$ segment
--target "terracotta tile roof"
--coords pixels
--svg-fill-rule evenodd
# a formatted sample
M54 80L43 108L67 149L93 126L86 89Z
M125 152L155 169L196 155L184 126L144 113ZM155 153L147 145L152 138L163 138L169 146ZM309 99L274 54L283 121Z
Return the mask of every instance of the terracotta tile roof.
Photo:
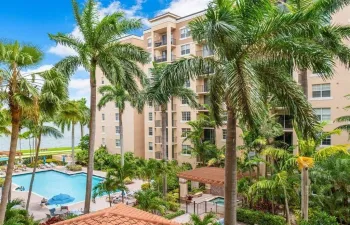
M195 181L203 183L216 185L221 186L225 185L224 184L225 176L225 172L224 168L210 167L200 167L202 168L197 168L192 170L181 172L176 175L180 178L182 178L188 180Z
M160 216L155 215L120 203L115 206L92 213L81 216L68 220L56 223L54 225L179 225L181 224L166 219Z
M224 186L225 176L225 170L224 168L212 167L200 167L202 168L197 168L192 170L186 171L181 172L176 175L180 178L181 178L192 181L196 181L202 183L215 185L220 186ZM241 179L243 177L249 176L249 174L239 173L237 176L238 179Z

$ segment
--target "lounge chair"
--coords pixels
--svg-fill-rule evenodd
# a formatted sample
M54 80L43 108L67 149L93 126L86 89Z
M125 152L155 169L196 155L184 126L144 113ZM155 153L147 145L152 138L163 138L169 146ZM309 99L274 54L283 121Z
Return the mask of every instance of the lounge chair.
M45 166L43 164L39 164L39 168L41 169L45 169Z
M27 171L27 169L26 165L22 165L21 170L23 171Z
M49 168L50 168L52 167L48 164L44 164L44 167Z
M56 164L52 163L48 163L53 167L56 167Z

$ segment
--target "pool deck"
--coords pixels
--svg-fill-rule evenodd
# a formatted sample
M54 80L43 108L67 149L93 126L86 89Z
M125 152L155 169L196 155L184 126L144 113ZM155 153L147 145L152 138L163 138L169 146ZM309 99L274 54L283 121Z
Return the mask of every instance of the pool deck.
M49 214L49 209L45 206L41 208L40 204L42 197L33 193L32 194L29 209L30 214L32 214L36 220L40 220L46 218L46 214ZM91 202L91 211L95 211L109 207L109 203L106 200L105 196L96 198L95 203ZM14 189L18 186L12 184L11 199L19 198L27 201L28 191L17 191ZM83 170L78 172L70 172L66 170L64 166L57 166L56 168L48 169L41 169L36 171L46 171L53 170L69 174L73 174L77 173L86 172L86 168L83 168ZM129 190L134 191L141 190L141 186L144 182L141 180L132 180L135 182L126 186L128 186ZM83 210L84 206L84 202L79 202L72 204L66 204L69 206L69 210ZM98 171L94 171L94 176L106 177L106 172ZM18 175L22 174L31 173L32 169L28 167L28 171L22 172L14 173L14 175Z

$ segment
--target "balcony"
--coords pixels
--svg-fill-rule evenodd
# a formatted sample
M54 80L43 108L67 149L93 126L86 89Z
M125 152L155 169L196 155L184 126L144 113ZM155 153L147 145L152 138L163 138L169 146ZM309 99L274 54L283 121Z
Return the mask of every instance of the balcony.
M172 127L176 127L177 125L177 120L172 120Z
M213 74L214 72L214 68L210 66L206 66L203 71L203 74L206 75Z
M161 141L161 136L156 136L155 139L155 143L157 144L161 144L162 140Z
M293 117L290 115L278 115L277 118L277 122L281 124L283 129L286 130L291 130L293 129L293 125L292 120L293 122Z
M208 93L209 91L209 85L207 84L203 84L205 85L197 85L196 88L196 92L199 93Z
M156 120L155 123L155 127L160 128L162 125L161 120Z
M172 137L172 142L173 146L175 144L177 144L177 137Z
M214 52L211 50L199 50L201 51L197 51L196 54L198 56L205 57L209 57L214 56Z
M197 109L197 111L209 111L208 107L205 105L209 105L207 104L201 104Z
M158 57L154 57L154 61L158 63L167 62L168 60L167 61L167 56L156 56ZM176 60L176 56L175 55L171 55L171 62L175 61Z
M172 104L172 111L176 111L176 104Z
M156 48L164 46L168 45L167 44L167 40L161 40L163 39L159 40L158 40L154 42L154 47ZM173 37L171 40L171 45L175 45L176 43L176 41Z
M163 155L161 151L157 151L156 153L155 151L155 158L160 160L163 159L162 155Z

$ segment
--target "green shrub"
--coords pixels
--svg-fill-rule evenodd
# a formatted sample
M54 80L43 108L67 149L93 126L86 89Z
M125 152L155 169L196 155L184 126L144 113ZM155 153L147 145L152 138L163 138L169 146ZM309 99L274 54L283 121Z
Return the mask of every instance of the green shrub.
M89 149L89 135L83 135L85 136L81 137L80 142L78 146L81 150L86 151L90 150Z
M286 221L284 217L267 213L264 212L247 209L242 208L238 208L237 211L237 220L240 222L247 223L245 224L252 225L285 225Z
M76 157L76 163L81 164L79 165L86 166L88 163L88 151L84 150L77 152Z
M325 212L320 211L316 210L309 210L309 220L307 221L302 220L297 224L302 225L338 225L338 223L335 216L331 216Z
M70 171L81 171L82 170L82 166L80 165L69 165L65 167Z
M124 182L126 185L131 184L134 182L128 177L127 176L124 180Z
M4 178L0 178L0 187L3 187L5 180Z
M144 191L150 189L151 185L150 187L150 183L145 183L141 185L141 189Z
M181 215L185 214L185 211L183 210L179 210L173 213L170 213L163 216L167 219L172 219Z

